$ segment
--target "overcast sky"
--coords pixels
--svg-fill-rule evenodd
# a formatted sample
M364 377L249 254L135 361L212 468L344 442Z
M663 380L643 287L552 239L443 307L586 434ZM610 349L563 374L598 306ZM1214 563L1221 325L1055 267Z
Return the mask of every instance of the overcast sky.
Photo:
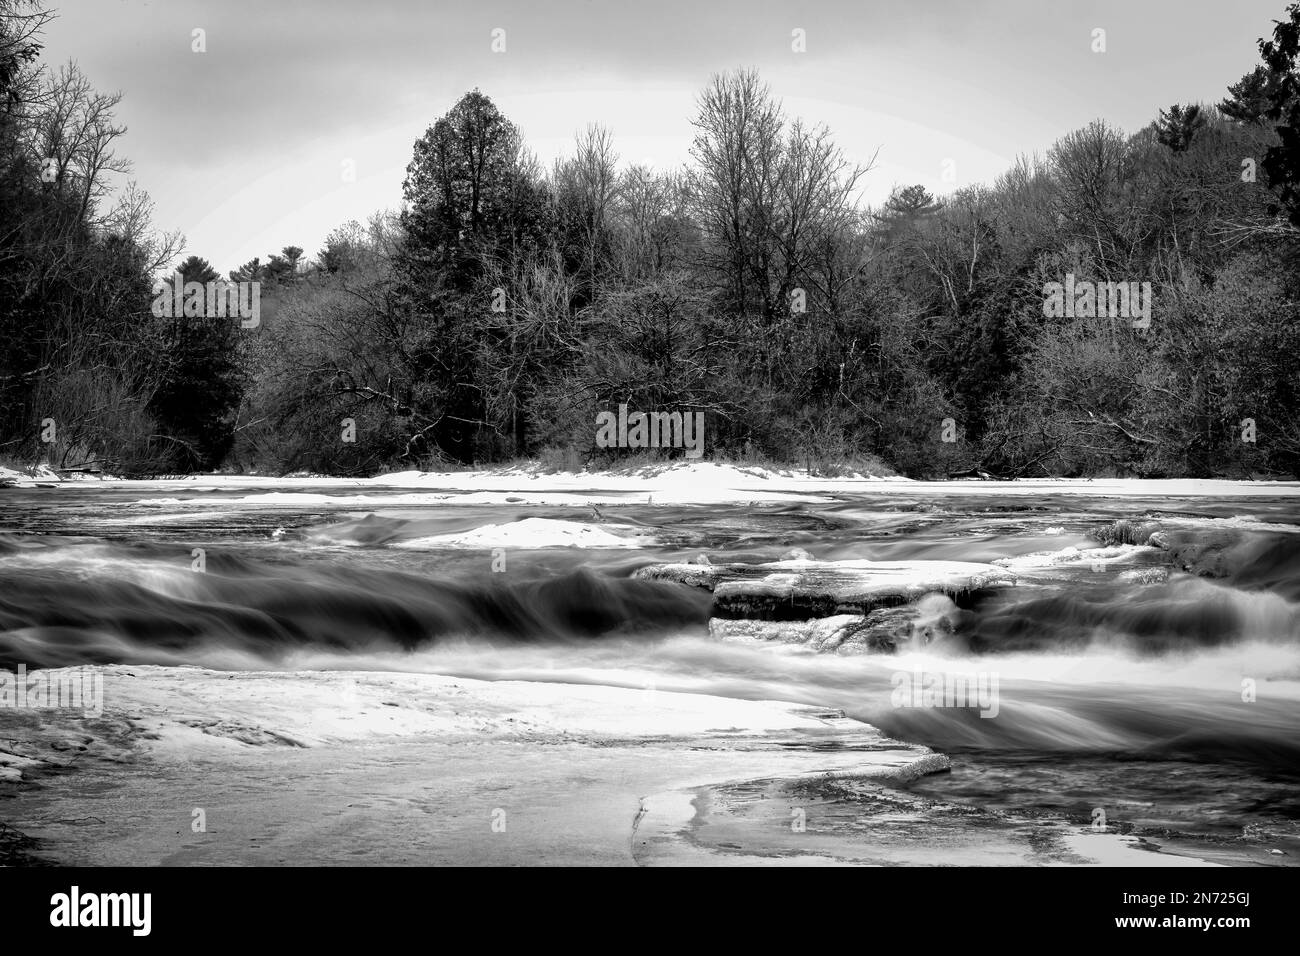
M1173 102L1214 102L1258 61L1256 42L1282 14L1286 0L805 0L650 0L636 4L571 0L219 0L51 0L59 15L47 30L46 63L75 59L100 90L123 92L118 117L130 128L118 151L134 160L134 176L157 202L156 225L185 233L188 252L204 256L223 272L292 243L314 255L331 227L398 204L413 142L466 91L478 86L517 124L544 163L571 148L573 133L593 120L611 127L622 161L674 167L688 159L695 97L714 71L755 65L791 113L828 124L848 157L864 163L879 150L876 168L867 178L865 199L879 202L895 184L923 183L937 193L995 178L1021 153L1043 153L1058 137L1100 116L1132 133ZM206 30L206 53L191 52L194 29ZM1094 28L1106 30L1106 53L1092 52ZM791 50L794 29L806 31L806 53ZM505 53L490 50L495 28L505 29ZM355 183L343 179L344 161L353 163ZM957 182L941 179L950 158Z

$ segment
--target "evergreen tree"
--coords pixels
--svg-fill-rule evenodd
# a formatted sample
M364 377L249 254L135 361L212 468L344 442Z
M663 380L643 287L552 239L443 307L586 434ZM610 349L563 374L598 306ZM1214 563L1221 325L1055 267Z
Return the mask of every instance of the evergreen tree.
M233 440L234 413L240 400L241 384L236 355L236 339L241 325L238 318L174 316L155 320L164 324L161 380L148 406L158 421L162 437L174 445L174 456L179 470L213 469L222 461ZM220 277L207 260L191 254L178 268L184 282L215 283Z

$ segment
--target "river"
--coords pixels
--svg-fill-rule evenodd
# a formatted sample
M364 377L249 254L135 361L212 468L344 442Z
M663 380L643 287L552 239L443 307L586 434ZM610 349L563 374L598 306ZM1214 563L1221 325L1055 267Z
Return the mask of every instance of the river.
M266 495L227 485L160 494L108 484L0 490L0 667L56 667L83 664L194 665L221 670L331 670L424 672L464 677L607 685L823 705L950 756L952 769L905 785L913 796L999 812L1087 823L1098 816L1123 831L1215 846L1262 834L1277 864L1292 864L1300 853L1300 514L1293 499L933 493L855 491L736 504L657 504L637 496L593 506L415 501L401 490L368 489L366 501L306 483ZM709 630L709 593L682 585L633 578L640 567L707 557L712 563L776 561L796 547L817 560L998 562L1017 582L954 604L944 600L895 652L821 652L797 640L721 640ZM997 714L984 716L973 706L898 706L899 674L980 674L997 682ZM1119 520L1168 522L1192 541L1230 535L1231 545L1178 562L1165 550L1105 538Z

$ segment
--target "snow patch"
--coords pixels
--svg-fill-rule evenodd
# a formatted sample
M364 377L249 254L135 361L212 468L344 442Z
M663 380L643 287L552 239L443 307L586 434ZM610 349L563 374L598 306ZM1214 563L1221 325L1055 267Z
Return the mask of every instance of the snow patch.
M637 548L655 543L653 537L636 527L619 525L599 526L577 522L533 517L509 523L486 525L466 532L418 538L398 543L396 547L420 550L447 548L488 549L498 547L525 548L577 547L588 548ZM615 528L621 533L610 533Z
M1157 548L1135 545L1118 545L1106 547L1086 548L1069 547L1056 551L1035 552L1018 556L993 559L993 564L1010 569L1022 570L1058 567L1085 564L1102 566L1133 563L1140 555L1158 552Z

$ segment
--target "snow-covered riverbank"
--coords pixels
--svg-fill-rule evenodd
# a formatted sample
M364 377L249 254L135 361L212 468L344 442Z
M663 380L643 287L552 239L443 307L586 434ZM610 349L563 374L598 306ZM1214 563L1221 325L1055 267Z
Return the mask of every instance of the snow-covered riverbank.
M802 705L640 689L367 672L224 673L194 667L97 667L104 679L103 714L91 718L69 710L7 711L0 769L11 781L5 821L36 844L24 861L49 860L72 865L303 865L779 863L805 865L907 862L1053 864L1195 865L1203 860L1185 853L1153 853L1154 844L1084 827L991 815L977 822L968 810L910 796L887 786L948 769L948 759L919 746L900 743L836 711ZM979 825L953 830L953 815ZM862 829L863 812L880 827Z
M143 499L160 504L186 503L307 504L320 501L361 506L376 500L371 492L382 492L388 504L614 504L631 501L667 504L716 504L804 500L838 494L870 494L1011 496L1074 495L1109 497L1213 497L1300 496L1300 481L1246 481L1215 479L1058 479L917 481L898 477L812 477L800 471L696 462L652 466L621 472L546 472L530 467L505 467L453 472L399 472L358 479L311 476L196 475L179 478L143 480L85 477L62 479L46 468L34 476L0 467L0 480L18 487L139 489ZM228 492L245 488L243 497L206 497L213 492ZM407 489L411 494L394 496L393 489Z
M922 747L899 743L837 713L799 705L590 685L482 681L423 674L320 672L234 674L189 667L104 667L104 713L90 718L70 710L5 711L0 771L24 780L4 809L7 822L40 843L40 855L74 865L270 864L633 863L636 827L669 819L668 808L641 804L647 794L758 778L848 774L865 779L901 778L945 768L947 761ZM673 851L657 844L656 859Z

